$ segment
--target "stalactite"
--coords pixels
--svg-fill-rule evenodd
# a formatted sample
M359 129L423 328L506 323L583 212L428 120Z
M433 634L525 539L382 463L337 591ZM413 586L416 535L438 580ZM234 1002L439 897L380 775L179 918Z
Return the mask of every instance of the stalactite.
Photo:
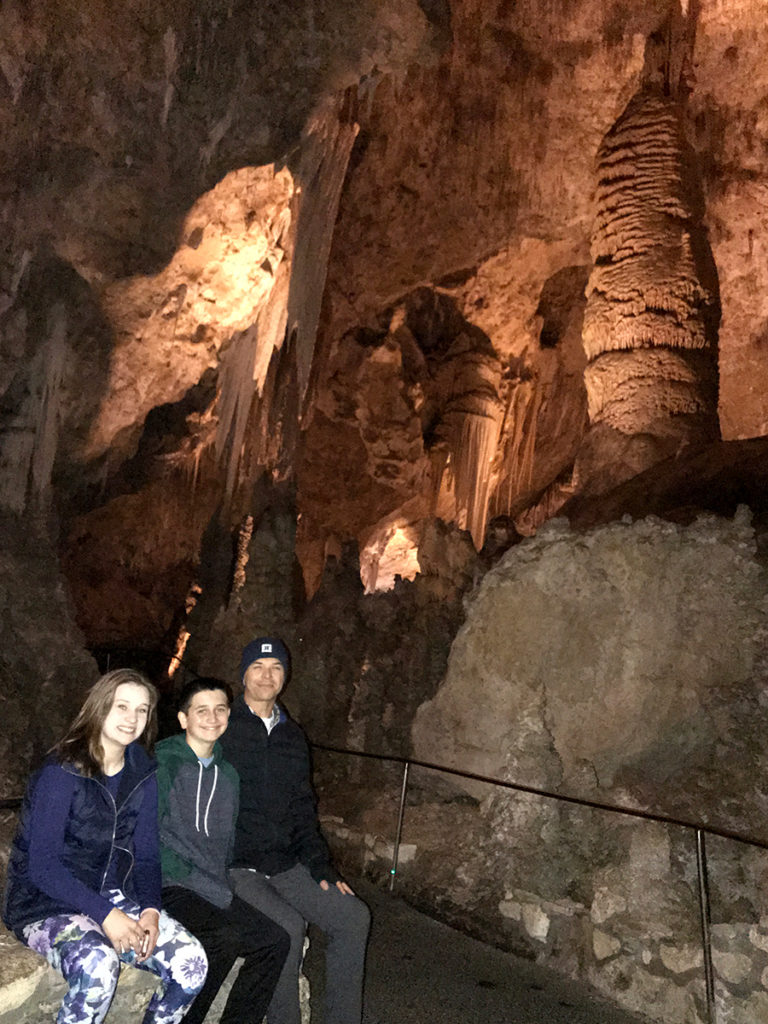
M448 354L442 373L450 380L449 395L437 433L444 471L449 465L453 476L455 503L465 528L469 530L478 549L482 546L487 518L492 467L498 444L501 419L501 405L498 397L501 372L499 361L491 351L478 351L466 336L460 336ZM445 461L443 452L450 453L450 462Z
M490 502L491 515L509 514L513 511L515 499L530 488L533 477L534 457L537 434L538 417L543 395L542 389L534 381L523 380L516 382L510 393L502 427L501 464L502 468Z
M235 337L221 361L220 374L219 426L216 437L217 455L227 462L226 493L231 496L237 485L241 460L248 440L246 434L253 399L257 392L261 396L273 353L281 348L287 335L294 339L300 390L303 395L309 379L331 244L341 190L358 126L343 115L341 98L314 117L303 139L293 211L280 218L273 227L273 239L267 258L275 279L274 285L260 308L253 324Z
M37 352L28 372L27 395L22 405L6 422L0 448L0 461L3 471L0 505L20 513L31 507L42 507L48 499L52 473L56 455L59 435L63 380L67 365L67 318L65 308L60 304L55 304L47 323L47 336L44 343Z
M275 283L252 325L237 335L222 358L219 372L220 394L218 411L219 421L215 442L218 456L227 463L226 494L231 496L236 486L240 464L246 442L246 430L254 395L261 392L272 353L281 347L285 336L289 270L287 265L281 262L275 275Z
M360 126L349 118L342 106L344 98L340 98L323 110L313 119L302 143L302 153L297 176L301 190L288 307L288 331L295 334L300 395L305 393L309 380L333 234L341 192L354 142Z
M489 486L491 467L495 454L498 440L499 422L496 416L470 413L465 416L454 463L456 497L458 506L466 511L466 527L471 534L476 547L481 548L484 539L487 516Z

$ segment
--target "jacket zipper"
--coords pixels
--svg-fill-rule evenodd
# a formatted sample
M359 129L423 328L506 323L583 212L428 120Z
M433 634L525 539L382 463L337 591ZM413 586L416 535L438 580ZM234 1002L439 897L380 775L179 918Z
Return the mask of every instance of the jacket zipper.
M82 773L72 771L68 766L62 766L67 772L92 781L104 791L110 799L113 809L112 837L110 843L110 850L100 884L99 892L102 892L116 846L115 842L118 813L116 801L109 789L96 778L82 775ZM156 774L156 768L153 768L142 777L126 795L121 807L125 805L129 799L152 775ZM131 852L120 847L118 847L130 857L131 863L122 880L124 886L132 871L135 860Z

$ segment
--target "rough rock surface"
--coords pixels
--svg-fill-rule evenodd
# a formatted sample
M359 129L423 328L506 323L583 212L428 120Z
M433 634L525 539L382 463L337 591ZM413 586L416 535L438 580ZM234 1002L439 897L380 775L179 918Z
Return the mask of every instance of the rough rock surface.
M2 607L2 652L0 656L0 685L3 727L0 736L0 797L9 798L22 796L29 769L62 734L82 702L83 694L98 675L96 664L84 650L83 637L75 624L72 607L56 554L48 538L48 524L5 514L0 521L4 543L0 556L0 603ZM0 843L0 856L4 861L5 849Z
M533 538L511 549L485 578L472 599L467 621L454 642L445 681L434 700L420 709L414 724L414 750L419 756L489 775L585 795L607 789L636 770L644 779L657 778L656 792L645 797L659 810L693 814L745 829L754 827L756 807L743 792L741 811L717 806L716 793L747 782L748 772L734 756L729 781L707 758L722 742L751 744L741 729L749 729L754 744L763 722L759 684L767 618L766 583L748 513L744 510L731 522L703 517L687 528L652 519L612 524L585 534L572 533L561 519L550 523ZM741 727L737 736L721 721L722 707L729 708ZM689 774L685 792L671 775L684 769ZM485 726L478 730L478 713L484 712Z
M687 155L680 102L657 87L646 86L636 94L603 141L598 154L597 212L592 241L593 270L588 283L583 338L588 363L585 373L591 427L575 463L579 489L600 490L599 479L612 486L689 444L717 438L717 330L719 318L718 278L701 220L700 186Z
M433 694L444 674L451 640L463 617L462 598L471 585L479 561L467 534L436 521L426 527L419 550L422 572L412 581L398 581L389 593L364 595L355 552L347 548L339 562L330 561L318 591L298 620L293 679L285 699L315 741L355 748L404 755L410 751L410 723L419 704Z
M767 843L765 798L760 781L766 770L762 737L768 712L762 685L768 651L766 580L748 514L743 509L732 522L702 517L686 528L652 519L615 523L584 534L573 533L558 519L507 553L470 597L466 621L454 642L444 685L417 713L413 731L414 754L423 760L560 793L711 824ZM477 880L479 891L470 905L456 877L442 880L464 915L471 911L500 932L498 915L517 923L531 948L589 979L636 1010L652 999L661 1019L692 1020L699 985L695 951L698 938L693 833L522 795L494 793L488 784L456 781L482 803L473 825L479 835L460 876ZM728 1020L746 1020L753 1000L760 1001L764 951L748 930L768 913L761 879L768 863L764 850L713 839L709 862L715 922L732 922L733 943L724 942L717 968Z

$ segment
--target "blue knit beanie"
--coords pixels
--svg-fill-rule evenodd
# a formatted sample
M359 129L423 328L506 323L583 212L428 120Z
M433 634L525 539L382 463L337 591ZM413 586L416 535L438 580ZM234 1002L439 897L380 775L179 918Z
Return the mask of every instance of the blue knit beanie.
M253 662L262 658L274 658L280 661L284 669L287 679L290 662L290 656L287 648L279 638L273 637L260 637L247 644L242 652L240 664L240 680L243 682L246 671Z

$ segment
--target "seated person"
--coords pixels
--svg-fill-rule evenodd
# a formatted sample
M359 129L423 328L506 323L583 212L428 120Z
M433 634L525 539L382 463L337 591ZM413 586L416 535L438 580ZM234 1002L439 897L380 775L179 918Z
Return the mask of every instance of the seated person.
M227 728L232 697L229 685L217 679L199 678L187 684L180 693L178 716L183 732L160 742L157 747L160 842L164 906L196 936L208 954L208 979L185 1018L188 1024L201 1024L220 987L238 957L245 957L220 1019L221 1024L261 1024L288 953L289 939L284 929L232 893L227 876L239 803L239 779L233 767L225 760L218 740Z
M107 672L93 685L70 729L29 784L10 857L2 918L17 937L62 973L69 987L56 1018L60 1024L102 1024L113 998L122 962L159 975L162 983L144 1015L143 1024L178 1024L204 983L207 960L199 942L161 909L161 882L158 843L156 767L144 745L151 749L156 727L157 691L142 674L128 668Z
M267 1015L268 1024L300 1024L298 981L306 922L316 924L326 936L326 990L325 1024L360 1024L362 1015L362 988L365 952L370 920L368 908L335 872L325 840L320 833L310 775L309 751L303 731L277 702L289 667L288 651L278 638L263 637L246 645L241 658L242 695L234 701L231 723L221 742L226 755L236 767L241 780L241 797L231 878L236 894L283 926L291 936L291 949Z

